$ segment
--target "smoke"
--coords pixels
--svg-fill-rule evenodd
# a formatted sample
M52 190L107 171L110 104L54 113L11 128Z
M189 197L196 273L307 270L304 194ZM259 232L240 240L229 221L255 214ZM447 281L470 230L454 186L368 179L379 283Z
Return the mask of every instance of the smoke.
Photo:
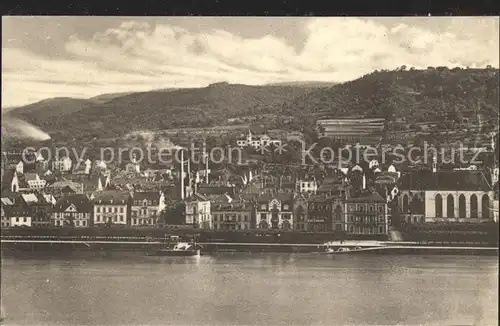
M10 117L6 115L2 115L2 137L27 138L33 139L39 141L45 141L51 139L51 136L37 127L23 120L16 118Z

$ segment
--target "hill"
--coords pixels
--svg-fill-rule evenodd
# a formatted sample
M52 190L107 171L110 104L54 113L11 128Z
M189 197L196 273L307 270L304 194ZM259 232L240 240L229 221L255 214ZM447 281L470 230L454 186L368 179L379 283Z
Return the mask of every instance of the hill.
M403 67L393 71L376 71L353 81L331 86L301 82L282 85L249 86L222 82L199 88L170 89L136 93L108 94L86 100L62 98L43 101L7 112L36 125L56 138L72 138L76 139L97 137L102 138L121 136L133 131L190 127L203 127L223 124L229 118L271 114L291 116L312 125L317 117L383 117L391 121L401 121L412 124L430 122L441 124L466 120L473 125L498 125L499 107L499 70L491 68L481 69L467 69L439 67L423 70L407 69Z
M297 98L290 104L285 105L284 111L293 115L343 117L355 116L378 117L384 117L390 120L404 119L409 122L443 121L448 119L457 120L465 118L477 121L479 116L495 119L498 124L499 82L499 70L491 68L487 69L467 69L439 67L435 68L430 67L426 70L408 70L403 67L394 71L375 71L356 80L333 86L329 88L321 88Z
M32 123L37 124L42 123L51 119L57 119L62 116L71 114L91 105L95 103L92 99L79 99L63 97L53 98L44 100L24 106L14 108L7 111L5 113L15 117L24 119Z
M222 83L216 83L203 88L189 88L174 90L161 90L112 96L83 100L65 99L67 104L63 105L61 100L52 100L40 102L14 110L15 115L35 124L50 133L64 137L70 136L77 138L84 136L109 137L123 135L133 130L154 129L163 129L181 127L194 127L215 125L228 118L252 114L273 113L280 110L284 104L299 96L306 94L312 88L295 86L253 86Z
M268 86L297 86L315 88L331 87L339 83L331 82L310 81L298 81L296 82L285 82L275 83L265 84Z

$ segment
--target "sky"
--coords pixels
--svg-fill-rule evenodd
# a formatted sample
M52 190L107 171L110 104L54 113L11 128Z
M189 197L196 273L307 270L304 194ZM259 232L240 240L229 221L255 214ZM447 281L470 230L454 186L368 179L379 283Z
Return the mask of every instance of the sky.
M498 17L286 17L108 17L2 16L2 108L23 105L54 97L87 98L105 93L140 91L165 88L202 87L221 81L253 85L282 82L303 81L345 82L379 69L394 69L401 66L424 68L429 66L472 67L499 66L499 21Z

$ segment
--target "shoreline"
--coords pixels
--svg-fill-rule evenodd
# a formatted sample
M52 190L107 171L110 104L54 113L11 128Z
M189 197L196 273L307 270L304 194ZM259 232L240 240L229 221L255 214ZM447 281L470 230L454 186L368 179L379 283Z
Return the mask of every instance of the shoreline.
M88 241L58 241L42 240L36 241L32 240L28 241L2 240L1 245L2 254L15 255L25 253L59 253L63 254L75 252L93 252L98 253L129 252L144 253L156 250L162 246L162 242ZM498 256L499 252L498 246L494 246L454 244L437 244L433 245L408 242L379 242L373 241L369 242L353 241L333 244L334 247L343 247L348 248L363 247L365 250L342 253L344 255L463 255L490 256ZM325 244L298 244L276 243L232 243L224 242L212 243L200 242L204 254L224 252L243 253L312 253L324 254Z

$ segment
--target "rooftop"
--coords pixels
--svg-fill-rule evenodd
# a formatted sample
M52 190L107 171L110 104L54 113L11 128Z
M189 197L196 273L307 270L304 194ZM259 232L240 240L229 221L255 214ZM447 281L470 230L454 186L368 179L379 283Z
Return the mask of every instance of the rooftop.
M401 175L399 188L402 190L413 190L458 191L489 191L493 189L482 171L439 171L435 172L429 171L411 171Z

